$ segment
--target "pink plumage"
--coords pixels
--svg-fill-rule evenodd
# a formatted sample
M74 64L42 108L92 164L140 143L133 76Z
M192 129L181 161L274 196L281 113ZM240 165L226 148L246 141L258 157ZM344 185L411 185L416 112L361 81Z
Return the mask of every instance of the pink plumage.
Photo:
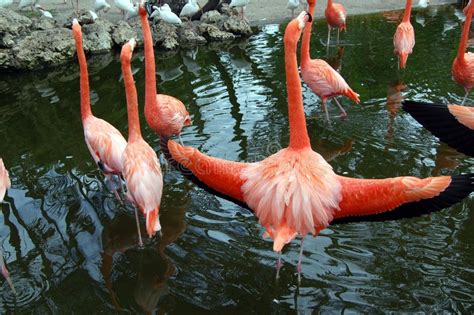
M3 201L6 191L7 190L11 187L11 184L8 171L6 169L2 159L0 157L0 202L4 202Z

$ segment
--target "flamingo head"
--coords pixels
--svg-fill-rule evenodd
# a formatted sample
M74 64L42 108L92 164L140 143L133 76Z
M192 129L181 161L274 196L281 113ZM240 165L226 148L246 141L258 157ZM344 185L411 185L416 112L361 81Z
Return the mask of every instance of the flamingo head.
M301 31L304 28L306 23L308 22L312 22L312 16L309 12L305 11L303 11L294 19L298 21L298 27Z
M77 19L75 18L74 17L72 24L72 30L75 38L81 41L82 41L82 30L80 25Z
M316 5L316 0L306 0L307 4L311 6L312 5Z

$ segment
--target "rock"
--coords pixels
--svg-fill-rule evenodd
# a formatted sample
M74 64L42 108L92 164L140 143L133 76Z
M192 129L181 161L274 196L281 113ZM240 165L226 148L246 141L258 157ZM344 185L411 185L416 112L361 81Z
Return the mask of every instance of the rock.
M78 21L81 26L89 24L93 24L98 20L95 20L93 15L91 14L89 10L84 9L80 9L78 17L76 14L71 15L67 18L65 24L64 22L64 27L68 28L72 28L72 22L75 17Z
M113 46L112 38L110 34L114 25L106 20L98 20L93 24L87 24L82 27L83 37L84 50L87 52L94 53L103 52L111 50Z
M4 47L7 48L12 47L15 43L15 38L29 30L33 22L28 18L21 15L11 10L3 8L0 8L0 47Z
M47 66L63 64L71 60L75 53L75 46L71 31L64 28L55 29L34 31L29 35L19 40L16 46L11 51L13 55L8 65L3 64L2 67L13 69L31 70L38 68L42 68Z
M221 3L223 4L219 7L219 12L224 15L230 16L234 16L238 14L238 13L235 9L230 7L229 4L225 3Z
M224 41L231 40L235 39L235 35L231 33L219 30L217 26L210 24L203 23L198 26L199 33L200 32L207 40L212 41Z
M152 34L155 45L159 46L166 50L176 50L179 46L177 30L177 27L164 22L160 20L157 20L156 24L153 24L152 29Z
M231 16L224 22L223 26L223 30L231 33L238 36L248 36L252 34L252 30L248 22L239 18L237 18L233 16Z
M11 67L11 64L13 55L11 49L1 49L0 47L0 69L7 69Z
M35 30L44 30L51 29L57 27L56 21L53 19L45 17L42 15L38 18L36 18L32 20L32 29Z
M179 43L185 46L195 46L205 44L207 41L205 37L201 36L195 32L191 29L187 29L181 28L179 32Z
M126 42L132 38L133 38L137 39L138 35L135 29L132 28L127 22L123 21L119 21L115 26L112 31L111 36L113 41L115 45L121 46L125 44Z
M202 16L200 20L202 23L211 24L215 24L219 23L223 20L223 16L217 11L216 10L212 10L212 11L205 12Z

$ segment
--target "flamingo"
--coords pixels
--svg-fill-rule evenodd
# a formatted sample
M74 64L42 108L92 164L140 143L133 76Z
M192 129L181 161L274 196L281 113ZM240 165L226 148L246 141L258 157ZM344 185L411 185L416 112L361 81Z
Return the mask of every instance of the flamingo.
M243 20L244 18L244 8L249 4L249 0L232 0L229 5L231 8L234 7L241 8L241 16Z
M104 120L95 117L92 113L90 104L89 83L87 65L82 42L82 31L77 19L74 19L72 28L76 46L77 54L80 70L81 115L84 132L85 141L91 155L101 171L109 182L113 183L113 176L122 174L122 163L121 158L127 144L125 139L119 131L113 126ZM113 191L118 200L122 200L114 187Z
M330 37L332 28L337 28L337 43L339 43L339 32L342 30L346 31L346 19L347 15L346 10L342 4L337 3L333 3L333 0L328 0L327 5L325 12L325 16L327 21L328 27L328 33L327 46L329 49ZM309 5L309 0L308 3Z
M157 94L156 82L155 61L154 57L152 37L145 8L140 4L139 12L144 40L145 56L145 117L148 124L153 131L159 135L162 139L166 140L175 135L179 136L181 142L180 134L183 127L191 124L191 119L183 103L177 99L171 96L162 94Z
M288 0L287 9L291 10L291 17L294 18L294 11L300 4L300 0Z
M381 214L396 214L408 216L414 216L413 209L423 212L433 211L454 204L470 194L474 189L474 174L455 176L446 176L421 179L413 177L401 177L382 179L358 179L345 177L335 174L331 166L316 152L312 150L307 130L303 105L301 82L299 77L296 53L298 41L306 21L312 19L309 13L303 12L287 25L284 37L286 80L288 95L288 110L290 130L289 146L259 162L251 163L236 162L210 157L191 147L184 147L173 141L168 141L168 148L173 160L186 168L200 181L217 192L233 199L247 204L254 212L260 223L266 230L265 234L273 238L273 251L278 252L277 269L277 278L281 264L281 249L298 235L302 237L297 270L300 275L304 238L309 232L315 236L334 220L341 220L354 217ZM397 209L401 205L406 207Z
M0 203L2 203L6 192L11 186L11 183L7 169L6 169L2 159L0 157Z
M163 184L163 180L159 161L155 152L143 139L141 134L138 110L137 94L130 63L133 50L136 44L136 40L132 39L123 46L121 54L122 71L126 92L129 130L128 143L122 157L123 171L123 175L127 184L127 198L138 207L145 216L147 233L150 238L157 232L161 230L158 214L161 200ZM139 239L139 246L144 246L141 237L137 212L135 208L135 213L137 224Z
M412 4L412 0L407 0L403 18L402 22L398 26L393 38L394 48L394 53L398 56L399 60L399 68L404 70L408 56L408 55L412 53L413 48L415 44L415 36L413 27L410 21L411 12Z
M474 107L469 107L457 105L434 104L409 101L404 101L403 106L404 110L411 114L415 119L438 138L452 147L467 155L474 156Z
M460 85L464 87L466 93L462 101L461 105L464 104L470 92L474 85L474 54L470 52L466 52L467 44L474 6L469 6L465 22L463 28L460 42L456 58L454 60L452 67L452 76L455 81Z
M321 59L310 59L310 43L312 28L312 21L306 24L303 37L301 52L301 72L303 80L310 88L311 90L321 98L323 107L326 115L326 118L329 122L329 115L327 110L326 103L329 98L333 98L340 110L342 117L346 117L347 113L335 97L343 95L353 100L354 102L359 103L359 95L352 90L340 74L336 71L325 61ZM316 0L308 0L309 12L313 15L316 4Z
M467 16L467 15L469 8L471 5L472 0L469 0L468 4L464 7L463 12L466 16Z

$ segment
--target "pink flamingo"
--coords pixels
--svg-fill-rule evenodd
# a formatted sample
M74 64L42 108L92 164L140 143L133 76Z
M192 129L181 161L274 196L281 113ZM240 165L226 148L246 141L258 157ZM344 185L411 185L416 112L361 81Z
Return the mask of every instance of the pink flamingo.
M394 53L398 56L399 60L399 68L404 69L406 65L407 58L412 52L413 48L415 44L415 36L413 27L410 21L411 12L412 4L412 0L407 0L403 18L402 22L398 26L393 38L394 48Z
M3 202L4 197L7 190L11 187L11 183L7 169L6 169L2 159L0 157L0 203Z
M453 63L452 68L452 76L455 81L459 84L464 87L466 93L462 101L461 105L464 104L471 90L474 86L474 54L470 52L466 52L467 45L472 17L474 10L473 11L474 6L470 5L467 12L466 20L463 27L461 39L459 46L457 55Z
M329 98L333 98L340 110L342 117L346 117L347 113L338 101L336 97L340 95L344 95L359 104L359 95L352 90L341 75L336 71L325 61L321 59L311 59L310 54L310 43L312 28L312 22L308 22L305 28L303 36L301 52L301 72L303 80L310 88L311 90L321 98L323 108L324 108L327 120L329 121L329 116L326 103ZM308 0L309 12L313 14L317 0Z
M214 190L233 199L246 203L253 211L266 230L267 235L273 238L273 250L279 253L277 265L277 278L281 264L281 251L284 245L290 242L299 234L302 238L297 270L300 274L304 237L309 233L315 236L335 219L340 220L346 218L397 212L399 206L409 207L397 213L413 217L413 208L423 212L438 210L460 201L474 190L474 174L450 177L446 176L421 179L413 177L402 177L382 179L357 179L339 176L325 160L311 148L307 131L296 54L297 44L306 21L312 17L307 13L303 12L287 25L284 37L286 78L288 94L288 111L290 127L290 146L259 162L253 163L236 162L210 157L191 147L184 147L173 141L168 141L168 147L174 160L191 171L196 178Z
M183 103L179 100L171 96L162 94L157 94L155 67L155 63L152 38L145 8L142 3L139 7L139 12L144 40L145 58L145 117L148 124L152 130L166 140L170 138L174 135L177 135L182 143L180 135L183 126L191 125L191 119Z
M325 12L325 16L327 21L328 27L328 33L327 46L329 49L330 37L332 28L337 28L337 44L339 41L339 34L341 30L346 31L346 19L347 15L346 10L342 4L337 3L333 3L333 0L328 0L327 5ZM308 3L309 5L309 0Z
M85 141L91 155L98 166L108 181L113 182L113 176L122 174L122 155L127 144L125 139L119 131L113 126L104 120L95 117L92 113L90 104L89 83L87 65L82 42L82 31L77 19L74 19L72 28L76 46L77 54L80 70L80 84L81 112L82 122L84 131ZM113 189L114 193L118 200L122 200L114 187Z
M468 4L464 7L463 12L466 16L467 16L469 8L470 8L472 0L469 0Z
M161 230L158 214L162 195L163 182L161 170L159 161L155 152L143 139L141 133L139 120L137 94L135 85L131 69L131 56L136 43L134 39L125 44L122 48L121 56L122 70L126 92L129 130L128 143L126 147L122 158L123 168L123 175L126 181L128 190L127 195L128 199L136 205L145 216L146 220L146 227L148 236L152 237L156 232ZM143 246L139 225L137 210L135 209L140 246Z
M410 101L404 101L403 106L404 110L411 114L417 121L442 141L461 152L474 157L474 107L469 107L457 105L435 104Z

